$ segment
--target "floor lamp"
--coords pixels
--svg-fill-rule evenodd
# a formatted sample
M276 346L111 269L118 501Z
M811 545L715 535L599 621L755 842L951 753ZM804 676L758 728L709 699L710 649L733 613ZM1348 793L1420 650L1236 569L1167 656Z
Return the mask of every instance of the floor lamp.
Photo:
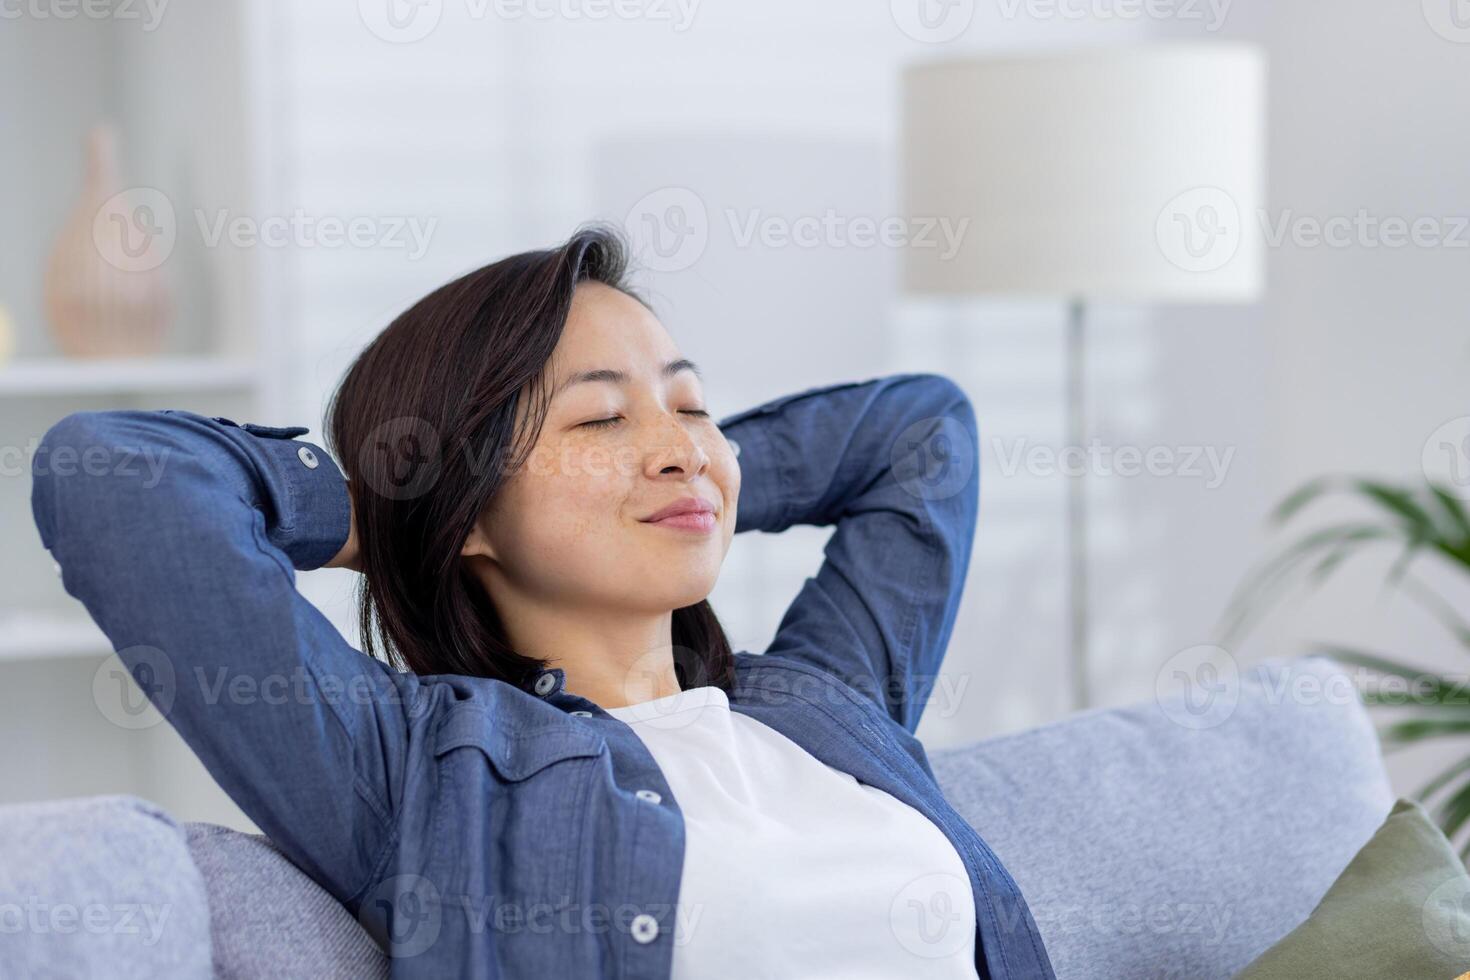
M1085 317L1088 303L1109 302L1128 304L1247 302L1259 297L1264 285L1263 248L1256 227L1264 186L1265 59L1260 49L1240 43L1162 43L1036 55L971 57L913 65L904 72L902 100L903 211L915 227L935 219L964 226L958 249L926 247L916 234L904 251L903 283L906 293L957 296L1004 295L1066 301L1067 445L1085 448ZM1075 710L1090 706L1086 475L1069 477L1067 523L1071 702Z

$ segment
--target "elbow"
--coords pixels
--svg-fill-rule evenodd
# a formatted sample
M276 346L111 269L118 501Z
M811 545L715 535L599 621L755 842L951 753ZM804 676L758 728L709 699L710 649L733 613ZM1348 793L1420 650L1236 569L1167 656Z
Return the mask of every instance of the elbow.
M119 441L116 423L119 411L75 411L55 422L42 436L31 459L31 502L33 518L40 534L43 546L54 553L58 542L57 537L67 524L64 514L77 507L89 507L88 494L99 491L106 475L118 472Z
M972 401L964 388L946 374L927 373L918 376L925 386L925 394L919 407L924 417L941 419L941 426L937 431L948 435L947 445L935 444L935 453L946 457L947 466L954 469L952 488L963 491L963 496L970 499L973 505L977 504L980 463L980 445L977 416Z
M959 422L974 437L978 437L978 425L973 405L968 394L963 387L949 376L941 373L930 373L922 376L929 388L931 403L936 406L936 413Z
M925 390L916 407L925 422L933 425L928 438L923 440L924 474L920 479L929 513L936 522L952 530L963 545L957 548L961 562L967 563L972 539L978 519L981 470L981 449L976 412L968 393L951 377L937 372L918 375Z

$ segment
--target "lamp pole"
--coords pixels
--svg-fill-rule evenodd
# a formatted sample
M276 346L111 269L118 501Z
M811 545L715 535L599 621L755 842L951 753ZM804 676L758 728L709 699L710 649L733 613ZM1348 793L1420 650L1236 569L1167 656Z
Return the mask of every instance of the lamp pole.
M1088 591L1086 500L1086 427L1084 373L1085 307L1082 299L1075 297L1068 303L1068 319L1066 336L1067 444L1078 448L1081 464L1076 472L1068 477L1068 535L1070 639L1069 658L1073 710L1080 710L1090 705L1088 639Z

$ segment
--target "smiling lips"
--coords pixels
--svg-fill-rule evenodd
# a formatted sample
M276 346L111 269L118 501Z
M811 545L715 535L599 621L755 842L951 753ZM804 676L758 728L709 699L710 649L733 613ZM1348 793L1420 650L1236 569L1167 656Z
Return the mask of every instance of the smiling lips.
M666 528L706 533L713 530L716 524L714 509L710 503L698 497L684 497L668 505L646 518L642 519L644 523Z

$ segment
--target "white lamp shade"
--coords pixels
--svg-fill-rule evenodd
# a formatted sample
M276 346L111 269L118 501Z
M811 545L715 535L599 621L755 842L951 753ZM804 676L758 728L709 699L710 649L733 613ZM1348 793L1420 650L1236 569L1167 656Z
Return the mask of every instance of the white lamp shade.
M997 293L1132 302L1235 302L1255 299L1264 287L1264 255L1258 215L1263 205L1265 57L1256 47L1236 44L1165 43L1028 58L978 58L918 65L905 71L903 101L904 209L913 229L904 252L904 283L910 293ZM949 222L949 240L944 234L919 235L926 221Z

